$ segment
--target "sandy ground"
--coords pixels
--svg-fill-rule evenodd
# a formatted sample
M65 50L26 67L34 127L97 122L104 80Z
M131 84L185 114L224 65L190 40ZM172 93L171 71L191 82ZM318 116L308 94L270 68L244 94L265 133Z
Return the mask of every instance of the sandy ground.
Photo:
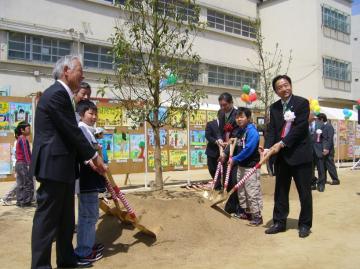
M273 201L274 178L262 177L264 200L264 225L256 228L247 226L247 222L235 219L228 219L210 207L209 202L201 198L201 192L189 191L179 188L172 188L160 193L134 193L126 195L138 213L142 218L142 223L150 229L159 230L158 236L156 240L143 235L131 226L122 224L114 217L102 214L98 223L97 240L105 244L104 258L94 264L93 268L232 268L261 268L274 269L285 268L289 269L306 268L346 268L353 269L360 268L360 206L360 172L342 168L339 172L342 185L336 186L327 185L324 193L313 192L314 216L312 233L307 239L299 239L297 229L297 219L299 211L299 204L294 184L292 184L290 199L290 213L287 226L287 232L275 235L265 235L263 230L271 224ZM0 268L30 268L30 241L33 213L35 209L21 209L14 206L0 206ZM9 187L11 183L0 183L1 194ZM53 248L53 264L55 268L55 248Z

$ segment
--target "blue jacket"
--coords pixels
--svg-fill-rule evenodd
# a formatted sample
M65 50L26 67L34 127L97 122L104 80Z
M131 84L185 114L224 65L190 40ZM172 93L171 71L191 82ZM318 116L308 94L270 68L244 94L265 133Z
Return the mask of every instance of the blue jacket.
M247 168L255 166L260 159L260 155L258 151L259 141L260 139L259 134L254 124L250 123L246 127L242 129L240 128L236 135L237 139L238 138L236 155L233 156L233 161L241 167L247 167Z

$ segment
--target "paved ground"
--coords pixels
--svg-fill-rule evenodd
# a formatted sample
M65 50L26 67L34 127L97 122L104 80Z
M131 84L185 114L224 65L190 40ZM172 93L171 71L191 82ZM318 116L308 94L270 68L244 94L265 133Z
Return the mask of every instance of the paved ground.
M264 235L265 228L270 225L273 203L274 179L263 176L262 185L264 196L264 226L255 228L247 226L246 222L227 218L210 208L208 203L199 197L200 192L190 191L174 187L163 193L149 193L127 194L128 198L139 214L143 216L143 224L159 228L157 240L152 240L138 233L130 227L121 224L111 216L102 216L98 224L98 239L106 245L103 259L94 264L94 268L233 268L246 268L289 269L312 268L326 269L337 268L355 269L360 268L360 206L360 172L342 168L339 172L342 185L334 186L327 185L324 193L313 192L314 210L314 221L311 235L305 239L299 239L296 228L299 206L297 195L293 185L290 194L291 205L287 232L276 235ZM30 243L33 209L20 209L13 206L1 206L0 211L0 268L30 268ZM4 193L11 183L0 183L0 194ZM53 263L55 267L55 258L53 250ZM179 174L180 179L186 176ZM208 177L203 171L202 176ZM196 175L200 177L201 171ZM173 173L169 175L175 178Z

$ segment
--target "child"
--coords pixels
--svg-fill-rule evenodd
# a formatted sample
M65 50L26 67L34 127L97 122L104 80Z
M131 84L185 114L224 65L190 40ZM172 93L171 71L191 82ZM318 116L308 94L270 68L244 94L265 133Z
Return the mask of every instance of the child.
M22 120L15 129L15 138L17 139L16 150L16 162L15 166L16 180L17 185L16 190L16 196L17 200L16 205L20 207L27 207L32 205L32 201L34 193L34 183L31 176L30 177L29 169L31 158L31 154L29 142L26 137L30 135L30 124Z
M12 205L11 200L16 199L16 192L17 184L15 180L15 182L6 193L0 200L1 204L5 206L7 206ZM16 162L16 149L17 139L15 139L14 144L11 150L11 160L13 169L15 168ZM16 174L14 171L14 176L16 179Z
M80 183L79 204L78 218L77 237L77 245L75 252L80 261L93 262L103 258L102 250L105 248L102 244L95 244L96 224L99 217L99 209L98 194L105 191L105 182L103 176L100 175L91 168L92 163L85 164L80 162ZM95 131L94 125L97 119L97 108L95 104L88 100L82 100L77 105L77 112L79 113L81 120L79 126L85 136L93 147L97 150L97 142L93 134Z
M259 141L259 135L255 126L250 122L251 118L251 112L249 108L240 107L237 112L236 117L236 123L240 128L236 136L238 138L237 143L237 151L233 158L228 161L238 165L237 177L237 181L240 181L246 173L258 163L260 159L260 155L258 151ZM262 195L261 191L260 180L257 173L255 173L245 182L244 186L238 189L238 195L240 207L244 213L240 214L240 218L246 218L245 210L249 208L251 214L250 223L251 226L258 226L262 224L263 220L261 215L261 211L263 207Z

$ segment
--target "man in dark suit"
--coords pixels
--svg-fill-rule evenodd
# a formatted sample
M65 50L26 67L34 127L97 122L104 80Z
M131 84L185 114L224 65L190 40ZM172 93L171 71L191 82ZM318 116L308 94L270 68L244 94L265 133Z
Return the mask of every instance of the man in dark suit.
M331 185L339 185L340 183L337 172L334 160L334 152L335 154L334 146L334 142L333 142L335 132L333 127L330 122L327 121L327 116L323 113L318 114L318 119L324 124L323 131L323 154L324 158L325 174L325 183L327 175L326 177L327 172L325 171L328 171L332 179Z
M205 132L205 136L208 142L207 145L205 153L207 156L207 163L209 172L212 178L214 178L217 166L219 155L220 154L219 149L219 141L218 143L219 135L219 121L220 120L216 119L212 121L211 121L206 124Z
M323 123L315 117L313 112L310 112L309 121L310 121L309 128L311 138L311 142L313 150L313 154L312 177L313 178L312 183L312 189L317 188L318 192L323 192L325 189L325 184L326 182L325 177L325 173L323 153L323 136L322 132L323 127ZM318 178L315 177L315 167L317 168L318 174Z
M218 101L220 106L220 111L218 116L219 120L219 128L218 141L219 145L225 147L225 144L230 137L235 137L239 129L238 125L237 125L235 120L237 111L233 104L233 98L230 93L224 92L218 97ZM240 208L237 193L236 195L236 191L229 199L227 205L226 203L225 210L229 213L237 213ZM230 176L228 187L229 192L233 186L237 183L236 175L237 167L233 167L231 171ZM224 167L224 174L226 174L226 167Z
M31 172L40 183L37 193L37 206L33 220L32 239L32 269L39 268L51 268L51 247L54 237L56 241L57 267L83 267L90 266L89 262L79 262L75 256L72 241L74 226L74 183L78 170L77 159L91 163L92 167L100 173L104 173L106 169L104 164L78 127L75 116L73 94L79 87L83 77L82 67L79 58L75 56L66 56L59 59L56 64L53 72L56 82L45 91L38 102L35 115L35 132L31 168Z
M312 196L311 192L312 168L312 150L310 140L308 125L309 109L309 104L308 100L292 94L292 86L291 79L285 75L279 75L273 79L272 84L274 90L281 99L271 105L270 110L270 119L269 128L265 140L265 150L264 155L272 147L276 153L275 167L276 181L274 198L273 225L264 232L267 234L274 234L286 231L286 222L289 212L289 193L292 177L294 180L300 197L301 209L298 225L299 229L299 237L307 237L310 233L310 229L312 225ZM284 119L284 114L291 114L290 112L294 113L295 118L292 122L289 129Z

